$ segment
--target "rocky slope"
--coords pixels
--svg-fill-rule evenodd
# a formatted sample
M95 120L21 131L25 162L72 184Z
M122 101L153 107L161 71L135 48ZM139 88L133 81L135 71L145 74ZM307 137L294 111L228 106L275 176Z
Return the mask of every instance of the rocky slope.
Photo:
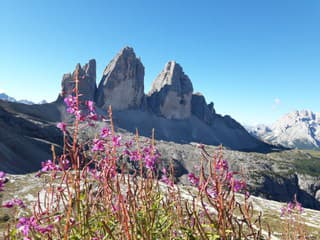
M53 104L25 106L25 104L4 102L0 100L0 170L12 173L25 173L37 170L41 161L52 158L51 147L52 144L58 147L62 145L62 134L49 119L54 120L58 117L58 110Z
M265 141L274 144L279 145L279 144L290 148L307 149L313 149L320 148L320 113L313 113L312 111L304 110L291 112L285 115L276 122L270 127L261 125L254 127L249 130L252 134Z

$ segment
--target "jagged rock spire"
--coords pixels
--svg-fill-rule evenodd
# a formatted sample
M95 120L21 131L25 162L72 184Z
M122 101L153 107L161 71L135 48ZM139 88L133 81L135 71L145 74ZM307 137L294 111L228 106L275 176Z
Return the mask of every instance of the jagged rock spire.
M62 90L59 96L63 98L74 93L75 83L75 78L76 74L78 74L79 84L79 88L80 100L94 100L97 87L96 86L96 61L92 58L89 62L82 67L79 63L77 64L75 69L73 73L68 73L63 75L62 83L61 84Z
M137 58L132 47L124 47L117 55L108 65L105 69L101 80L98 89L96 97L96 102L99 107L106 108L110 105L117 110L122 110L136 108L140 108L144 97L144 67L139 58Z
M149 107L158 114L166 118L171 119L185 119L191 117L191 100L192 96L193 88L191 81L187 75L183 71L182 67L174 61L168 62L163 70L153 82L151 91L149 92L148 103Z

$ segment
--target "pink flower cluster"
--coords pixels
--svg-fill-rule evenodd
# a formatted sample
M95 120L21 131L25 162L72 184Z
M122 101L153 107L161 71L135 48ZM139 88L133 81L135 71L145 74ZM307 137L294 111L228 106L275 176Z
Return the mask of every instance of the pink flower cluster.
M100 134L100 138L97 138L93 139L93 144L92 151L95 152L104 152L105 150L105 148L108 138L112 137L111 138L113 146L113 147L117 147L121 146L121 136L112 136L111 130L107 127L103 127L105 128L102 128Z
M64 99L64 101L67 107L67 112L71 114L75 114L78 111L77 100L75 96L70 95L68 96Z
M60 160L59 164L57 164L51 160L50 159L46 161L41 163L42 168L41 169L37 174L37 175L35 176L40 177L42 173L54 171L58 171L67 170L70 168L70 161L67 159L60 159Z
M56 171L58 171L62 169L51 160L46 160L48 161L44 162L41 163L42 167L41 172Z
M294 213L295 212L296 212L300 214L304 211L303 210L301 203L299 203L296 199L292 202L287 203L287 205L281 208L281 217L288 215L290 215Z
M162 176L160 181L166 184L171 187L175 186L174 185L174 181L173 183L172 179L169 178L167 172L166 168L163 168L162 171Z
M36 218L33 216L29 217L23 217L19 218L18 222L16 227L19 232L21 232L24 237L24 240L31 240L31 238L29 238L29 233L30 231L34 231L43 234L49 233L53 230L53 226L52 224L45 226L43 226L37 222Z
M25 208L25 206L22 200L17 198L15 198L13 199L8 201L2 205L2 207L7 208L11 208L16 207Z
M130 160L134 162L136 161L143 160L146 168L151 170L155 170L156 164L161 155L160 154L158 150L151 144L143 148L142 151L135 150L131 150L132 146L132 142L131 141L125 144L126 148L123 152L125 155L129 156Z
M79 102L78 104L77 99L75 96L69 95L64 100L65 103L67 107L67 112L75 116L78 120L83 121L87 120L89 124L89 125L93 125L92 121L97 121L98 119L98 115L96 114L96 110L93 101L89 100L85 102L85 107L86 105L87 110L81 108L82 110L79 109ZM60 125L59 129L64 129L63 126L64 125Z
M236 178L236 173L229 170L229 166L227 161L224 159L217 159L215 162L214 168L213 170L216 177L216 179L209 179L208 182L200 182L200 178L193 173L189 173L188 175L188 179L191 184L192 185L197 187L201 190L205 190L205 191L210 197L215 198L217 195L216 186L217 182L215 181L219 181L221 185L222 184L225 189L228 189L235 192L238 192L246 188L246 182L242 179L240 180Z
M67 128L67 124L63 122L59 122L57 125L57 129L58 128L64 133L66 133L67 129L66 126Z

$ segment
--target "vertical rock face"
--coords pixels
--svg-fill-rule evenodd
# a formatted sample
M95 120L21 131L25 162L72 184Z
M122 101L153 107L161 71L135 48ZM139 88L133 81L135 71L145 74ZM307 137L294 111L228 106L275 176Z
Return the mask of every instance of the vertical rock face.
M82 68L80 64L77 64L75 71L71 74L71 73L64 74L63 77L61 85L62 87L62 91L60 95L60 97L64 98L65 97L73 94L73 90L75 86L75 75L77 71L79 74L79 94L81 94L80 99L81 100L83 101L88 100L94 100L97 87L96 86L96 61L93 59L86 64L85 64Z
M215 113L215 111L213 107L213 103L211 101L211 103L207 105L205 98L201 93L196 93L192 95L191 104L191 110L192 114L199 118L200 120L205 122L206 124L211 125L213 121Z
M148 103L148 107L154 112L168 119L185 119L191 117L191 100L192 96L193 88L191 81L187 75L183 71L182 67L174 61L169 61L166 65L164 69L153 82L151 91L149 92Z
M112 109L120 110L140 108L143 101L144 95L144 67L140 60L136 56L133 49L129 47L125 47L127 48L122 49L118 55L111 61L105 69L101 80L98 89L96 97L96 102L99 107L106 108L110 105L114 108Z

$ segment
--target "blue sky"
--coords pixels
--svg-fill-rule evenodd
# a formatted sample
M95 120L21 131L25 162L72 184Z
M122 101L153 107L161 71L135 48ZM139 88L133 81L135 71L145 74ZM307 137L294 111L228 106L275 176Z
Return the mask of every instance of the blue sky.
M15 98L39 101L43 99L54 100L59 92L62 75L73 70L77 62L84 64L93 57L97 60L97 82L99 82L104 68L121 48L128 45L133 47L145 66L145 92L149 92L152 81L162 69L167 61L174 60L181 64L193 83L194 89L203 93L208 102L213 101L217 112L230 115L242 123L271 123L284 114L296 109L309 109L320 113L320 1L314 0L262 0L178 1L180 0L144 1L100 1L96 0L86 1L58 0L54 1L32 0L12 0L1 2L0 13L0 89Z

